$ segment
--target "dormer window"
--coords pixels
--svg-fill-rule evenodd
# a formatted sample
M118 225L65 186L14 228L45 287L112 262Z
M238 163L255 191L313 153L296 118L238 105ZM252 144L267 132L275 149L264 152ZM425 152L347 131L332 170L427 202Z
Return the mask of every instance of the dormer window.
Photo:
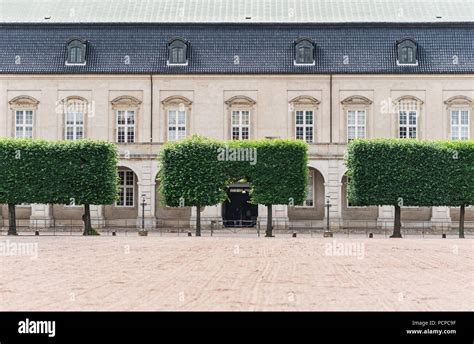
M397 64L402 66L407 65L418 65L417 56L417 45L413 40L409 39L404 39L404 40L397 42Z
M314 43L307 39L300 39L295 42L294 49L294 65L315 65L314 52Z
M182 39L178 38L171 41L168 46L168 58L167 65L188 65L188 43Z
M84 41L80 39L73 39L68 42L67 47L67 54L66 65L85 65L86 63L85 56L86 58L86 49L87 45L86 41Z

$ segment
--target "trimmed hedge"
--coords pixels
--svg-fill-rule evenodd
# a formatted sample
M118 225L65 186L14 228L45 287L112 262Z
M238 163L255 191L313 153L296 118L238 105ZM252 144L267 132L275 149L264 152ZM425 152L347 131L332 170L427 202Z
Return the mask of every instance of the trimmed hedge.
M117 155L115 145L106 142L87 140L72 142L63 141L58 142L39 140L1 138L0 143L0 203L20 204L25 203L48 203L69 204L72 200L77 204L110 204L116 200L118 187L117 176Z
M307 179L307 145L301 141L295 141L279 139L271 140L256 140L223 142L198 136L194 136L179 142L166 144L161 150L159 159L161 166L159 175L160 183L160 190L163 204L175 207L181 205L198 207L215 205L227 200L226 185L243 179L250 183L250 202L254 204L264 204L268 206L275 204L300 204L306 199ZM244 158L246 152L250 153L245 161L232 159L232 151L237 152ZM255 151L255 160L251 159ZM197 227L201 226L198 221Z
M470 204L474 204L474 141L421 141L405 139L375 139L373 140L355 140L349 144L346 163L350 180L348 191L348 197L351 203L362 206L375 205L430 206L458 206Z
M110 204L116 200L118 192L117 153L115 146L107 142L87 140L72 142L65 141L57 142L40 140L0 138L0 204L4 203L8 204L9 212L9 235L16 235L16 224L15 205L23 203L84 204L84 235L95 235L99 234L91 228L90 205Z

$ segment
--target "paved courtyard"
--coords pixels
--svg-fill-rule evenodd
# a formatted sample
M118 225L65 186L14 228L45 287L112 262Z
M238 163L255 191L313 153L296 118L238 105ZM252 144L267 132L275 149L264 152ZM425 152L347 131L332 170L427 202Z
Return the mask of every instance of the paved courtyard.
M140 237L135 235L113 237L47 236L0 237L0 310L434 310L474 310L474 241L470 239L413 238L395 239L357 237L326 239L318 237L293 238L219 237Z

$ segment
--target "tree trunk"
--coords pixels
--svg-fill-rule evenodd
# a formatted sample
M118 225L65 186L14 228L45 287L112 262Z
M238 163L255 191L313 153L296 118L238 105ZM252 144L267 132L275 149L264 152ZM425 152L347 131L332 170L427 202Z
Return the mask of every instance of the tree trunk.
M15 204L11 203L8 204L9 222L9 226L8 235L17 235L16 221L16 217Z
M267 225L265 237L273 237L273 233L272 232L273 228L272 221L272 206L271 204L267 204Z
M84 204L84 213L82 217L84 224L84 231L83 235L91 235L93 230L92 227L91 223L90 206L89 204Z
M395 205L395 210L394 225L393 234L389 237L392 238L402 238L401 231L401 208L399 205Z
M465 238L464 233L464 226L465 210L465 206L463 203L460 208L459 225L459 238Z
M199 237L201 236L201 218L200 211L201 213L201 208L202 207L198 206L196 208L196 236Z

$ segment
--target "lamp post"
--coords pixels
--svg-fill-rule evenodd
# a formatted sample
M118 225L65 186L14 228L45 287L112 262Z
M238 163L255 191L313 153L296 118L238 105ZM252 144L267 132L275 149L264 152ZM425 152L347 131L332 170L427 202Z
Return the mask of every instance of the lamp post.
M143 232L145 229L145 213L146 199L146 195L144 194L142 194L142 204L141 202L142 210L142 225L141 227Z
M327 209L327 226L325 231L324 232L323 237L333 237L333 233L330 230L330 207L332 206L330 200L330 194L326 195L326 202L325 206Z

